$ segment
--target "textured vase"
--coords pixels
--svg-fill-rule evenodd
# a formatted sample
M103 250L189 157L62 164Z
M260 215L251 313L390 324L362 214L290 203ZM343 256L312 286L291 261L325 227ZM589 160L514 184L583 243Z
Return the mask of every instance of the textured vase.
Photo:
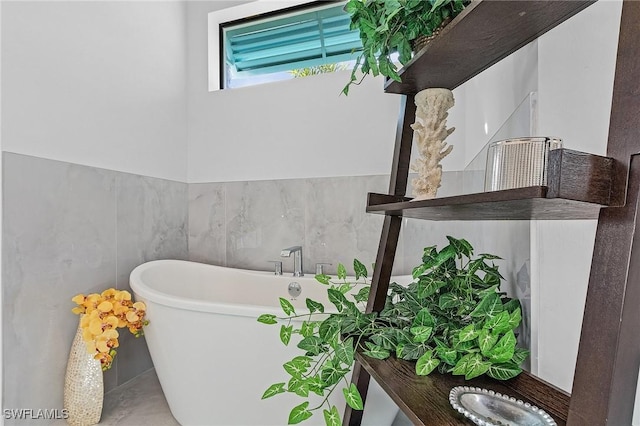
M67 422L74 426L85 426L97 424L100 420L103 404L104 391L103 376L100 361L93 358L92 354L89 354L82 336L82 330L79 324L72 344L67 365L64 390L64 407L68 412Z

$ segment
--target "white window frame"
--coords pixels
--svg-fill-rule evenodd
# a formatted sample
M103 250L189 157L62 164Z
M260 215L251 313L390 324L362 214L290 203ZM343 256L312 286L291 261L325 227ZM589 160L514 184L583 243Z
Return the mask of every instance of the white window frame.
M313 3L316 1L312 0L258 0L253 2L240 5L235 7L213 11L208 14L208 80L209 91L215 91L223 89L220 85L220 35L219 26L224 23L266 13L276 12L281 10Z

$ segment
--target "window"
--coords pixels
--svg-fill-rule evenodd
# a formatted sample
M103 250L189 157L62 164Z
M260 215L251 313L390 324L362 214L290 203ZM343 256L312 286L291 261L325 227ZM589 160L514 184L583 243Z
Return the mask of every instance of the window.
M326 3L320 6L308 7L302 9L282 11L274 15L229 22L220 25L221 55L221 87L226 88L238 87L291 78L295 75L305 75L341 68L326 65L353 61L362 47L358 30L350 30L350 16L343 10L344 4ZM310 68L310 72L293 71Z

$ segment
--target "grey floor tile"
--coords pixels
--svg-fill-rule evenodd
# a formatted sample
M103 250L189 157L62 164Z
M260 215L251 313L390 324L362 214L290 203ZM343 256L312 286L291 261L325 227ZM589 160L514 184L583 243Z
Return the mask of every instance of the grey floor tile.
M172 416L154 369L151 369L105 395L102 417L99 425L108 426L181 426ZM411 426L411 421L400 411L391 426ZM65 420L58 420L53 426L62 426L67 424Z
M147 425L160 426L179 426L178 422L172 416L154 369L151 369L109 393L105 395L103 414L100 425L117 426L143 426Z
M110 426L181 426L171 414L154 369L150 369L132 380L105 394L102 416L99 425ZM67 424L65 420L59 420L53 425L62 426Z

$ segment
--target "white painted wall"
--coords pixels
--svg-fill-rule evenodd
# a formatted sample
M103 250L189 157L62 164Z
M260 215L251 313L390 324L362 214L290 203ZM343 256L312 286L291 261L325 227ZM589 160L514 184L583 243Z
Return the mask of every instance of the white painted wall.
M348 97L338 95L350 75L348 71L233 90L218 90L218 27L219 23L305 2L301 1L259 1L209 13L209 30L205 25L205 16L218 6L217 2L190 2L188 7L189 77L188 82L189 182L229 181L380 174L389 173L399 107L399 96L383 93L383 79L367 77L361 87L353 87ZM445 170L460 170L477 153L537 82L537 50L535 42L454 91L456 106L450 112L448 124L458 129L448 140L455 150L442 162ZM207 30L212 42L205 48Z
M207 46L209 30L207 26L208 13L214 10L217 2L190 2L188 8L189 74L188 98L189 160L189 183L208 182L380 174L389 173L400 97L382 93L382 79L367 78L362 86L353 88L348 97L338 95L348 79L348 71L236 89L209 91L209 70L212 70L212 81L216 86L218 73L218 23L288 6L302 1L259 1L220 11L210 15L212 42Z
M461 98L460 91L464 94L461 105L464 109L464 155L458 169L463 169L489 141L500 128L529 93L537 91L538 75L538 53L537 40L525 46L454 90L455 98ZM518 134L508 137L526 136Z
M381 80L369 78L346 98L338 94L348 78L347 73L336 73L244 88L206 93L196 99L190 97L189 110L189 182L209 182L359 175L389 173L398 111L399 97L382 94Z
M61 2L3 1L2 30L2 76L3 150L18 153L121 171L182 181L186 181L186 3L181 1L137 2L125 1Z
M565 147L603 155L606 151L621 6L619 1L602 1L596 3L543 36L539 40L539 134L559 136L563 138ZM539 287L538 338L538 373L540 377L566 390L571 390L595 234L596 221L532 221L532 270L536 271Z

